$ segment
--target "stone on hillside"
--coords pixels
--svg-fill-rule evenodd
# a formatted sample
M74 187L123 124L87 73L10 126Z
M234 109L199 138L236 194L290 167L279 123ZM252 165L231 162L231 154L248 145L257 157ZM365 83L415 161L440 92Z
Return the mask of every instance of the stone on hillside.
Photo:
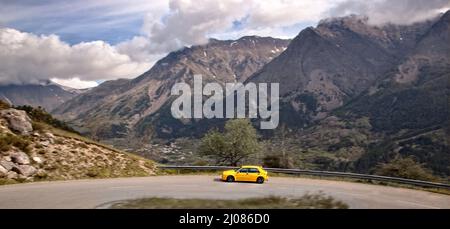
M28 182L33 182L34 181L34 177L27 177L25 180Z
M44 161L39 157L35 156L36 157L32 157L32 160L38 164L40 164Z
M13 162L8 161L4 160L1 160L0 163L1 166L5 168L5 169L9 171L13 169L12 168L16 166Z
M19 151L18 151L16 152L15 152L10 155L11 157L13 162L19 164L25 165L30 164L30 160L28 156L28 155L23 152Z
M9 152L7 151L1 151L0 153L0 157L3 156L8 156L9 154Z
M47 137L50 139L52 139L56 137L50 132L46 132L45 135Z
M8 170L2 166L0 164L0 178L4 178L3 177L7 176Z
M10 179L17 179L18 178L18 174L17 173L13 171L9 171L7 174L7 178Z
M38 171L36 173L36 177L40 178L44 178L47 177L47 173L46 171L42 169L38 169Z
M49 146L50 142L48 141L43 141L39 143L42 144L40 145L47 147Z
M8 109L0 111L0 116L4 118L8 121L9 127L10 129L15 131L21 134L22 135L29 135L33 130L31 120L25 111L13 109L11 108L12 109Z
M15 167L14 166L13 171L14 171L26 177L28 177L34 175L37 171L37 169L32 166L28 165L20 165Z

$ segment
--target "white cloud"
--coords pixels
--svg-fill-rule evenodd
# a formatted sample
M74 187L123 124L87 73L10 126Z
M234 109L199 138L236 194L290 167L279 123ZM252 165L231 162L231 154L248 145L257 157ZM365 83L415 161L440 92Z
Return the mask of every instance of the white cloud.
M368 16L371 23L379 24L388 22L402 24L406 24L427 19L437 15L437 12L450 4L449 0L376 0L372 1L360 0L255 0L229 0L225 1L207 0L170 0L168 11L162 15L149 14L145 17L141 35L117 45L121 52L129 53L131 57L137 60L155 59L155 53L160 55L186 46L203 44L211 37L222 39L235 39L241 36L250 35L269 36L283 38L291 37L301 31L301 26L312 25L325 17L342 16L353 14L359 14Z
M145 17L144 25L142 30L144 34L157 51L165 51L174 50L184 46L206 43L211 34L228 29L232 26L233 21L241 19L246 15L249 1L243 0L213 1L209 0L172 0L169 4L170 11L161 18L156 20L151 16Z
M60 85L77 89L83 89L90 88L98 86L98 83L95 81L87 81L81 80L77 77L69 79L62 79L54 78L50 80Z
M28 21L32 20L37 21L44 19L50 19L46 21L51 24L55 19L76 18L80 19L79 14L87 18L80 24L75 24L67 23L61 29L77 30L80 28L86 28L112 26L115 22L122 23L123 20L132 20L141 19L146 14L151 14L157 17L164 13L168 8L167 0L112 0L79 0L75 1L71 0L56 0L34 1L14 1L5 1L1 2L0 13L0 24L7 24L13 22ZM109 20L104 20L106 18Z
M404 25L422 21L436 16L441 12L447 9L448 10L450 6L450 0L375 0L371 1L361 0L347 0L329 10L330 16L344 16L350 14L358 14L367 16L369 19L369 23L376 25L381 25L389 23Z
M159 59L169 51L173 51L174 50L166 49L154 44L147 37L141 36L136 36L130 40L125 41L120 43L116 45L117 49L120 53L127 54L132 60L136 61L149 63L151 65Z
M149 62L142 62L134 61L128 55L121 53L114 47L102 41L85 42L74 45L70 45L60 40L58 36L54 35L46 36L38 36L28 33L21 32L10 28L0 28L0 84L12 84L35 83L53 78L64 79L80 78L84 81L89 81L136 77L147 70L150 66Z
M118 23L123 23L136 17L145 17L140 35L113 46L103 41L93 41L70 45L63 41L56 35L37 35L7 28L0 28L0 84L38 83L43 80L56 78L65 83L77 87L81 82L135 77L149 69L154 62L171 51L187 46L205 43L211 36L225 39L248 35L287 37L281 27L290 26L303 20L316 20L331 0L306 1L286 0L229 0L225 1L205 0L159 0L150 2L145 0L132 0L132 2L116 1L83 1L79 2L65 1L52 1L27 5L23 3L13 1L0 8L0 22L28 21L30 17L39 20L59 18L64 19L65 15L75 15L89 13L89 24L84 24L85 21L57 28L55 32L72 31L80 31L103 27L113 27ZM232 28L235 22L241 23L243 28ZM79 82L70 79L80 79Z
M169 12L157 19L154 15L148 15L144 20L144 25L142 29L143 35L135 38L131 41L124 42L127 44L133 43L146 44L147 50L151 50L151 52L163 52L172 51L181 47L206 43L209 37L232 38L236 38L236 35L259 35L279 37L287 37L282 28L292 26L299 23L304 22L318 21L327 9L342 1L343 0L319 0L309 1L287 0L229 0L225 1L205 0L171 0L169 4ZM240 28L233 27L235 23L240 23ZM273 33L265 33L269 31Z
M320 20L323 13L335 4L342 1L340 0L336 0L332 1L328 0L303 1L293 0L267 0L265 1L254 1L249 15L247 27L252 28L268 27L289 26L304 21L316 21Z
M50 19L49 23L40 23L46 25L59 18L64 19L66 14L71 18L81 15L88 15L85 20L64 24L56 29L56 33L64 31L87 32L97 29L114 28L126 25L130 21L135 21L137 17L144 21L139 35L115 45L111 45L103 41L93 41L70 45L55 35L36 35L8 28L0 28L0 84L38 83L43 80L56 78L63 84L76 87L92 85L94 81L122 78L133 78L146 71L159 59L171 51L187 46L205 43L211 37L223 39L232 39L247 35L271 36L284 38L291 37L299 32L303 26L311 25L325 17L353 14L360 14L368 16L371 23L376 24L390 23L407 24L429 18L450 7L450 1L444 0L331 0L227 0L220 1L214 0L132 0L128 1L110 0L88 1L51 0L40 3L28 4L17 1L7 2L0 7L0 23L6 24L19 21L33 24L30 18L40 22Z
M438 12L449 7L450 1L446 0L375 0L371 1L361 0L266 0L229 0L225 1L207 0L170 0L168 12L159 18L153 14L146 17L142 29L143 35L133 41L141 44L146 43L147 50L153 53L172 51L183 46L205 43L209 37L230 38L246 35L259 35L285 38L293 33L288 33L284 28L304 23L313 24L326 17L341 16L352 14L359 14L368 16L371 23L376 24L390 23L407 24L424 20L437 15ZM235 22L239 22L238 28L233 27Z

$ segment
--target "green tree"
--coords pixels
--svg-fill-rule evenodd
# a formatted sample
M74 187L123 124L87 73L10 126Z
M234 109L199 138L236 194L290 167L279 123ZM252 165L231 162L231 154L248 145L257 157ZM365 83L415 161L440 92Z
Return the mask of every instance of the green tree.
M434 177L430 171L424 168L421 164L416 162L412 157L407 157L405 158L399 157L387 163L383 163L377 166L375 173L378 175L404 178L429 181L436 181L436 177Z
M199 150L201 155L210 156L212 156L211 155L215 157L218 164L225 164L228 158L228 149L225 138L223 134L216 130L212 130L203 137Z
M210 156L215 158L217 164L235 166L244 159L257 152L260 150L260 146L257 137L256 131L248 119L235 119L227 122L225 126L225 130L223 134L216 130L210 131L202 140L199 150L201 155Z

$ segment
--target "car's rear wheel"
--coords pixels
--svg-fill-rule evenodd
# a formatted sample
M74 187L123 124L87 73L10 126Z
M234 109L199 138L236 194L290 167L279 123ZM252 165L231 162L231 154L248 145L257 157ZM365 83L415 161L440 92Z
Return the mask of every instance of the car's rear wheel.
M258 177L256 181L256 182L260 184L264 183L264 178L262 177Z
M233 176L228 176L226 180L228 182L234 182L235 180Z

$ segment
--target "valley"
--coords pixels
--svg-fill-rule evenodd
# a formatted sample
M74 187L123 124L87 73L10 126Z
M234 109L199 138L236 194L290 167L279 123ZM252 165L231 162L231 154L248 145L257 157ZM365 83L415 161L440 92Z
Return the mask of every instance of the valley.
M202 75L204 84L213 83L223 87L228 83L278 83L280 100L279 107L279 126L273 130L261 130L259 118L250 120L258 133L261 150L240 161L274 167L327 170L389 175L395 168L414 167L420 172L403 175L410 178L427 179L448 182L450 173L449 119L450 39L450 11L433 18L408 25L389 24L381 26L371 25L366 17L356 16L337 17L320 21L317 26L303 29L292 41L267 37L249 36L234 40L223 40L211 39L205 44L186 47L168 54L145 73L133 79L122 79L107 81L94 88L69 98L50 111L54 116L66 122L78 132L101 142L161 163L204 165L215 163L213 159L199 154L199 148L205 135L212 130L223 131L228 119L201 119L194 117L177 118L172 116L171 107L177 97L170 93L173 86L180 82L192 87L195 83L194 75ZM201 102L206 101L210 97L202 95Z

